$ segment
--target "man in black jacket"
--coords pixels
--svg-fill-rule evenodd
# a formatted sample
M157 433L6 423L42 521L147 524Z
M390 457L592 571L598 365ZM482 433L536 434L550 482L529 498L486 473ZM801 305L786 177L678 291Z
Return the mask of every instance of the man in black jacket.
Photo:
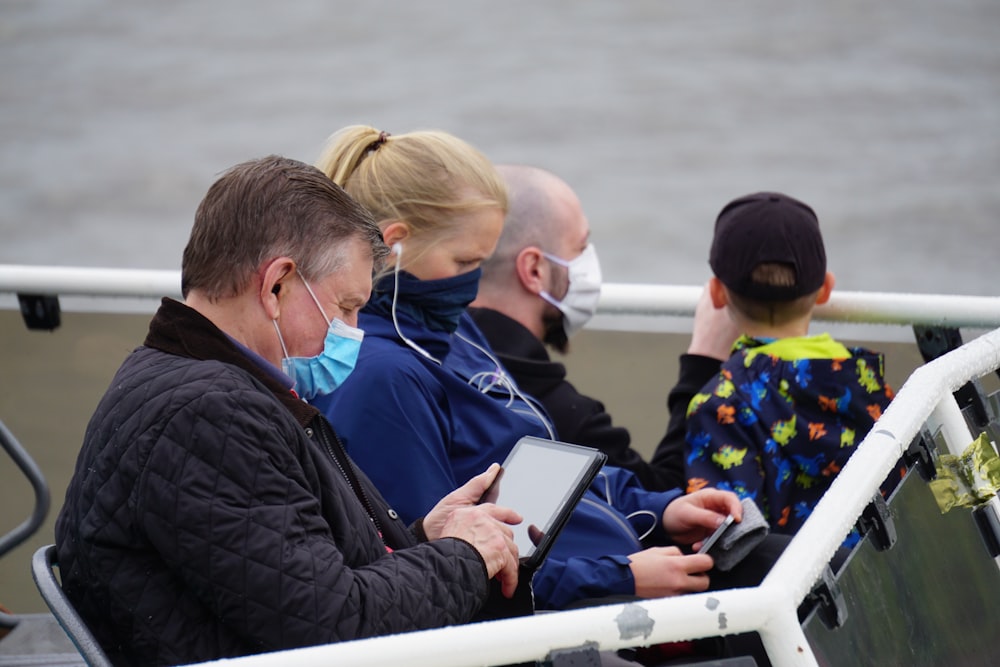
M496 466L449 495L414 527L404 526L364 475L350 461L329 423L302 399L336 389L353 367L362 333L353 328L358 310L369 298L373 269L388 252L370 215L318 170L296 161L274 156L234 166L211 187L199 208L182 263L183 303L165 298L144 341L122 364L91 420L55 531L64 589L115 664L152 665L186 663L468 622L485 604L494 577L509 597L517 584L517 553L508 524L520 519L511 509L473 505L496 475Z
M508 186L509 208L503 231L493 256L483 264L479 292L470 314L509 373L522 390L539 401L550 415L560 439L601 449L609 455L608 464L632 470L646 488L657 491L685 486L684 455L685 411L692 396L717 372L722 360L727 359L737 333L723 311L717 310L703 297L696 312L695 324L688 352L680 357L680 378L668 397L669 426L650 462L632 448L629 430L614 424L601 401L581 394L566 378L566 366L551 359L546 344L566 354L569 337L583 326L596 309L601 277L596 254L589 242L590 228L577 196L566 183L548 171L528 166L506 165L498 167Z

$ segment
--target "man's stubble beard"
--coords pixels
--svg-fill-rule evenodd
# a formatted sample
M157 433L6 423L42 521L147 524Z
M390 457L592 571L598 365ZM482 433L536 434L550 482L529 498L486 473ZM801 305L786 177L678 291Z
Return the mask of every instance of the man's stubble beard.
M565 332L564 323L564 315L557 308L551 307L543 314L543 342L548 346L553 348L561 354L566 355L569 350L569 340Z

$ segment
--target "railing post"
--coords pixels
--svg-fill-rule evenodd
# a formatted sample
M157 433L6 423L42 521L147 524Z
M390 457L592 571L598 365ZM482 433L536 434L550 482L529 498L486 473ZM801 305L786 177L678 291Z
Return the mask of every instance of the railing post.
M931 413L927 420L932 426L932 431L939 427L943 436L943 445L947 454L960 455L973 439L966 422L953 395L949 393L943 396Z

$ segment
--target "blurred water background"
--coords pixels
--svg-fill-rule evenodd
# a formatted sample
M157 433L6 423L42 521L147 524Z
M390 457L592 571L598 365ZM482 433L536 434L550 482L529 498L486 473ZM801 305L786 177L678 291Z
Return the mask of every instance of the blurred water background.
M329 133L347 124L368 123L394 133L437 127L466 138L497 162L523 162L550 168L580 193L608 281L697 285L709 278L707 258L714 215L732 197L762 189L783 190L814 205L824 230L830 264L842 289L998 295L994 273L1000 242L1000 2L984 0L792 3L776 1L592 0L260 1L0 0L0 263L178 269L195 208L220 171L248 158L277 152L312 163ZM105 319L69 314L55 334L31 332L0 303L0 416L39 462L51 485L53 506L43 530L0 562L0 601L19 612L44 609L26 572L32 550L53 540L52 528L89 416L122 358L142 339L149 315ZM581 389L602 398L642 451L651 452L665 426L664 400L686 337L584 331L569 358L570 375ZM0 456L0 530L7 531L31 512L31 489L10 463ZM918 360L912 345L890 347L886 356L890 380L897 388Z
M0 9L0 262L175 269L198 201L221 170L250 157L279 152L312 163L329 133L346 124L367 123L395 133L430 127L448 130L472 142L495 161L535 163L561 174L582 196L608 281L699 284L710 276L706 258L714 216L727 200L753 190L781 189L814 205L824 230L831 266L842 289L996 295L989 271L1000 249L1000 3L990 0L789 3L772 0L749 2L550 0L373 1L307 0L285 3L253 1L2 0Z

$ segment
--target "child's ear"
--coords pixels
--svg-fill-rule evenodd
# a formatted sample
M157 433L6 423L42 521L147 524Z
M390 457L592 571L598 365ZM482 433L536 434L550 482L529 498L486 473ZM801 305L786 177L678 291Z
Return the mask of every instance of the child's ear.
M817 295L816 304L821 305L827 303L830 297L835 284L835 278L833 273L828 271L825 276L824 281Z
M725 286L723 284L716 276L709 279L708 287L713 306L717 309L720 309L724 307L728 304L728 298Z

